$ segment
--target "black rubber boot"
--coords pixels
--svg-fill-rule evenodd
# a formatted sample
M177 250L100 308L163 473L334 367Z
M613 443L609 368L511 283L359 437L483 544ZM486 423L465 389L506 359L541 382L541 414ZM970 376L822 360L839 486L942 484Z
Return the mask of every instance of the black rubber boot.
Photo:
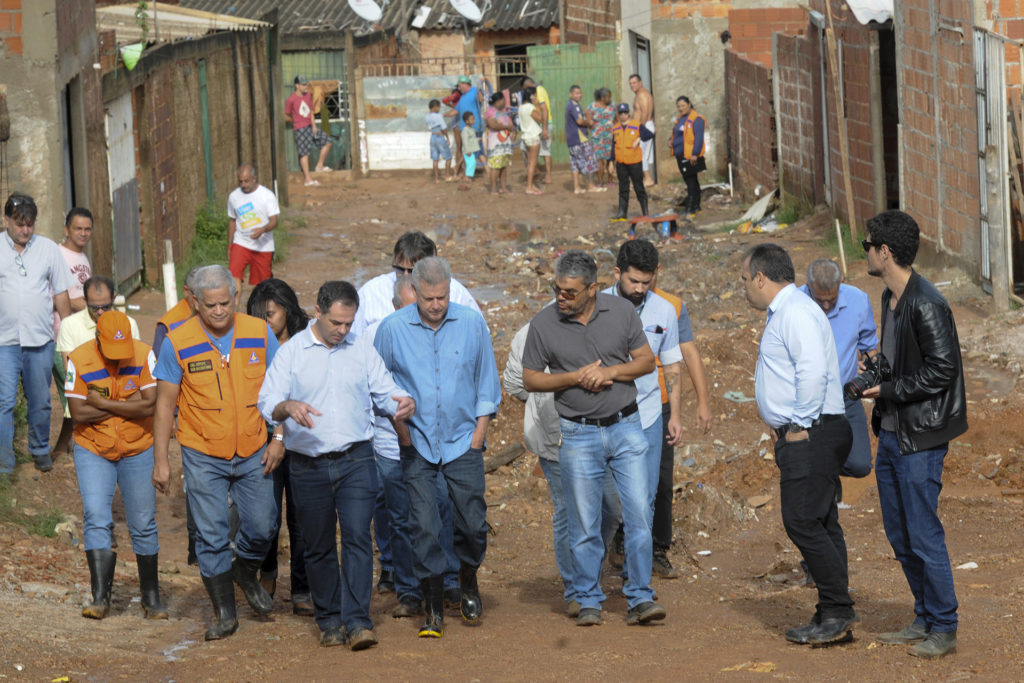
M641 212L642 216L646 217L650 215L648 209L648 202L646 198L639 200Z
M433 576L421 581L421 588L424 598L426 617L425 622L418 632L419 637L442 638L444 631L444 601L443 597L444 591L443 576Z
M82 616L95 619L103 619L109 614L110 598L117 554L108 549L94 549L86 551L86 555L90 573L93 602L82 610Z
M169 613L162 603L159 590L158 569L158 554L151 555L137 555L137 563L141 594L141 603L146 619L169 619Z
M482 614L482 603L477 581L477 568L463 563L460 568L459 579L461 594L461 614L466 622L475 622L479 620Z
M246 599L253 610L259 615L270 614L273 610L273 600L257 579L257 572L262 560L249 560L235 556L232 565L234 580L242 589Z
M628 200L624 202L620 199L617 213L613 216L611 220L626 220L628 216Z
M213 604L216 619L216 623L207 630L204 637L206 641L222 639L235 633L238 627L233 577L232 572L228 571L212 577L201 577Z

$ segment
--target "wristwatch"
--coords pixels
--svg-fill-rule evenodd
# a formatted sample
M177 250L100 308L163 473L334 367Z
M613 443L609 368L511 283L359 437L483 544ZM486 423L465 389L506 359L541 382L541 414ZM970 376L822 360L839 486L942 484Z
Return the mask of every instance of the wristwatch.
M284 438L283 434L274 433L273 436L274 440L281 442L283 442Z
M801 432L806 431L806 428L796 423L790 423L787 427L787 433L797 433Z

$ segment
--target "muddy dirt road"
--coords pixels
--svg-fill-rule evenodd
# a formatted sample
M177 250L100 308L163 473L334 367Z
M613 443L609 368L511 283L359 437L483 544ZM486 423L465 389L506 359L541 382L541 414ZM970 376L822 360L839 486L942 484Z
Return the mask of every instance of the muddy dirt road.
M549 495L529 453L487 477L488 518L494 530L480 577L485 610L482 626L468 627L450 613L446 636L437 642L416 639L417 620L392 620L393 596L374 596L373 613L380 645L363 653L320 648L313 620L293 617L287 600L287 551L282 549L282 571L273 618L259 622L240 601L241 628L230 640L204 644L201 635L212 613L196 567L187 567L183 496L159 500L162 590L173 618L165 622L142 621L135 564L123 521L117 526L120 546L112 615L99 623L78 616L90 583L83 553L64 535L53 540L30 535L15 525L0 526L0 609L4 615L0 649L0 678L22 680L284 680L379 679L524 680L587 679L687 680L716 678L1021 680L1024 670L1018 638L1024 611L1024 468L1022 399L1014 390L1021 371L1022 313L994 316L990 301L959 272L923 268L954 303L967 367L971 430L951 446L940 507L954 567L973 561L978 568L954 570L962 614L958 655L935 662L918 661L901 648L875 645L872 634L902 626L912 614L909 590L884 536L873 478L844 482L849 508L840 512L849 548L851 583L861 620L850 645L814 650L786 643L784 629L807 622L816 594L802 585L797 554L784 535L778 508L778 476L755 405L725 400L727 390L753 396L753 371L763 316L747 307L737 273L745 247L769 237L710 231L706 226L738 216L743 210L723 198L709 201L698 225L685 227L686 239L663 246L660 286L684 297L708 371L715 422L708 436L694 430L694 395L684 380L686 442L676 450L675 543L668 556L684 572L680 579L653 581L669 618L654 627L627 627L620 579L606 577L605 626L581 630L566 618L552 550ZM292 232L289 258L276 269L309 307L322 280L341 278L360 283L389 268L393 240L408 228L431 232L459 279L472 289L487 317L501 369L513 334L546 302L553 258L568 247L594 252L608 283L623 224L609 224L615 191L573 197L569 175L562 171L544 197L527 197L517 170L513 195L490 196L480 186L466 193L419 175L392 174L352 183L329 177L311 191L293 183L290 216L304 219ZM55 505L80 523L81 510L71 458L62 458L48 475L20 466L17 507L29 515ZM799 275L810 259L829 254L821 239L829 228L825 217L812 217L771 236L791 250ZM506 396L488 439L495 453L520 440L522 407ZM132 298L145 337L162 311L162 296L146 291ZM881 287L859 260L851 264L851 281L878 299ZM653 198L652 207L665 212L682 186L670 183Z

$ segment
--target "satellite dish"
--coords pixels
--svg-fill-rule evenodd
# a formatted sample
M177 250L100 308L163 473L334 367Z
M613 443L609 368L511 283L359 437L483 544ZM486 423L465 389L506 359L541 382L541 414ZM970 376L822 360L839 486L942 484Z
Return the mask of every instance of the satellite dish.
M382 17L382 11L380 6L373 0L348 0L348 4L355 13L362 18L370 22L378 22Z
M483 16L482 12L472 0L449 0L452 7L460 14L471 22L476 23L480 22Z

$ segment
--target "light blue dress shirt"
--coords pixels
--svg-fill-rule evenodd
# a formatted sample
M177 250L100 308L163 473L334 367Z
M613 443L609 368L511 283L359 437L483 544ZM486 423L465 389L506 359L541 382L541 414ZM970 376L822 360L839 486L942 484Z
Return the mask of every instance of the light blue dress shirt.
M71 274L56 243L41 235L33 235L20 254L15 248L14 243L7 230L3 230L0 239L0 346L40 347L54 340L53 296L68 290L73 283Z
M396 461L400 460L400 449L397 435L391 422L387 417L377 415L374 419L373 449L375 454L387 459ZM355 343L368 345L372 349L374 354L378 354L373 344L376 332L383 320L378 320L365 329L364 333L358 336ZM354 337L353 333L350 331L348 337Z
M290 418L283 422L285 448L312 457L343 450L354 443L372 440L374 413L394 415L398 404L392 397L410 395L398 387L373 347L348 338L332 348L327 347L311 331L316 320L311 320L307 328L281 346L267 372L258 399L259 410L266 420L273 423L272 414L277 405L286 400L295 400L307 403L323 415L312 417L314 428L303 427Z
M417 305L411 304L393 313L382 322L375 335L374 344L397 383L411 393L417 404L416 414L409 421L412 443L421 456L432 463L448 463L463 455L469 448L478 418L496 413L501 400L501 391L490 335L482 316L465 306L450 302L446 316L437 332L421 321Z
M648 291L643 303L637 308L648 343L656 358L660 360L663 366L682 361L678 331L679 325L678 318L674 306L667 300L652 291ZM634 380L637 390L637 400L642 426L645 430L655 423L662 415L661 392L657 369ZM605 289L604 293L620 297L617 284Z
M838 297L832 309L826 314L831 326L837 349L841 381L844 385L858 375L858 351L865 352L875 349L879 343L873 311L869 296L858 288L845 284L840 284ZM800 290L810 296L807 285L803 285Z
M755 377L755 394L760 415L770 427L776 428L793 423L809 428L820 415L841 415L845 413L836 347L831 328L823 311L812 299L799 293L795 285L789 284L778 293L768 307L767 323L761 339Z

